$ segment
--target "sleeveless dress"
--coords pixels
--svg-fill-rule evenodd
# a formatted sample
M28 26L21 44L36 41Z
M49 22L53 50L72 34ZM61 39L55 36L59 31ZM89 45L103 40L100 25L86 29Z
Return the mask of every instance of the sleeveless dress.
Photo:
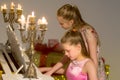
M70 63L66 71L66 76L67 80L88 80L88 75L82 72L82 70L84 66L89 59L87 59L89 58L85 59L81 61L74 61L70 62Z
M107 77L105 71L105 64L103 60L103 58L100 54L100 44L98 43L100 43L98 35L95 29L93 27L91 32L95 37L96 39L97 37L97 44L98 42L97 48L97 52L98 66L98 72L97 70L98 74L98 79L101 80L107 80ZM88 48L88 45L86 35L89 37L89 34L87 34L87 30L89 30L89 28L83 28L81 31L83 37L85 42L86 48Z

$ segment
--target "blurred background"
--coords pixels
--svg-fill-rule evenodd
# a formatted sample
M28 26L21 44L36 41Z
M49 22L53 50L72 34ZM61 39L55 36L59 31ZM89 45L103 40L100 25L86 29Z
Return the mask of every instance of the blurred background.
M120 69L119 70L120 63L117 61L120 61L120 46L120 24L120 4L119 6L120 0L60 0L62 1L58 0L0 0L0 5L6 4L8 6L12 3L10 2L14 2L17 7L18 2L21 5L23 9L23 13L25 16L29 15L33 11L35 12L36 20L44 16L47 19L48 23L47 28L48 26L48 30L46 33L44 43L48 43L48 39L56 39L60 40L61 36L64 34L65 30L62 29L59 24L56 17L56 12L58 8L67 3L74 4L72 5L77 5L82 15L84 20L93 26L97 31L100 37L101 43L101 54L104 57L106 64L110 65L110 80L117 80L119 79L119 75ZM0 11L0 43L4 43L5 44L7 40L6 29L6 25L7 27L8 23L4 23L2 14ZM17 30L17 26L13 26L16 28Z

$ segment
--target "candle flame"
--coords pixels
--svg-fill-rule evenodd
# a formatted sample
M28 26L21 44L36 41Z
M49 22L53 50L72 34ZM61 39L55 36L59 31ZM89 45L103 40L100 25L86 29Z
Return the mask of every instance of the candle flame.
M41 18L40 20L39 18L37 23L39 26L42 22Z
M38 25L43 24L47 25L48 23L46 19L44 18L46 17L42 17L42 19L38 19L38 23L37 21Z
M2 6L1 6L1 10L2 12L4 7Z
M22 8L20 4L18 4L18 9L21 10Z
M15 7L13 6L15 6L13 2L12 1L11 6Z
M20 22L21 26L20 28L24 29L24 26L26 22L25 23L25 19L24 15L21 15L21 18L17 20Z
M34 12L32 12L32 17L34 17Z
M11 9L14 9L15 6L13 2L11 4Z
M6 5L5 3L3 8L6 9L7 9Z
M7 7L5 3L2 7L1 5L1 11L8 9L7 8Z
M21 18L24 22L25 20L25 19L24 15L21 15Z
M42 23L44 24L48 24L47 19L46 21L45 17L42 17Z

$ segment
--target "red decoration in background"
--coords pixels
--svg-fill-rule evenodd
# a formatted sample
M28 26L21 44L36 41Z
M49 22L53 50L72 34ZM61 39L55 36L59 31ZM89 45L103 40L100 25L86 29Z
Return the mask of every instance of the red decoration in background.
M48 54L51 52L60 52L58 53L62 52L62 49L60 44L59 43L57 39L49 39L48 42L48 47L47 44L43 44L37 43L35 45L35 49L36 51L40 51L41 52L40 61L40 67L42 67L46 66L46 62Z
M55 47L56 44L60 44L59 43L58 39L49 39L48 42L48 47L50 48Z

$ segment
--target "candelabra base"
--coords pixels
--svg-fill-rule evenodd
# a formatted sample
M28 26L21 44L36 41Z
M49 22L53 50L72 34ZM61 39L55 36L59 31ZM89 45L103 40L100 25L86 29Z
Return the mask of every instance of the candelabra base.
M37 73L35 67L33 63L30 63L28 67L26 72L25 73L24 78L36 78L37 80Z

